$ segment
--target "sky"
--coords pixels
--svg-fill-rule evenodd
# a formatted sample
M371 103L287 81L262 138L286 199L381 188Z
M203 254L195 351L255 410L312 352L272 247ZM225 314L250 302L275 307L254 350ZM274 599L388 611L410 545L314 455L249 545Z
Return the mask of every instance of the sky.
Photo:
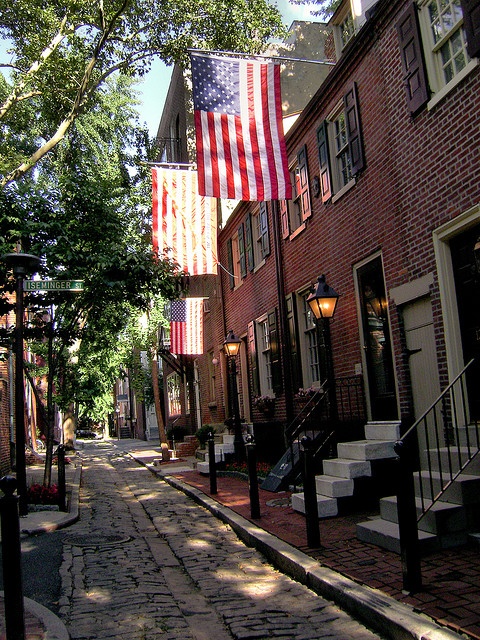
M151 136L156 135L162 112L170 80L172 68L166 67L164 63L158 60L155 60L150 71L142 82L138 87L142 104L139 108L141 122L146 122ZM287 0L277 0L277 5L288 27L295 20L307 20L311 19L310 8L318 8L318 5L298 5L292 4Z
M158 60L154 60L150 71L138 86L139 96L141 104L138 108L140 113L140 121L146 123L152 137L156 135L162 112L170 80L172 68L167 66L162 62ZM295 20L307 20L311 19L310 8L314 8L319 5L296 5L289 2L289 0L277 0L276 3L288 27ZM0 40L0 60L6 60L6 50L8 45L2 40Z

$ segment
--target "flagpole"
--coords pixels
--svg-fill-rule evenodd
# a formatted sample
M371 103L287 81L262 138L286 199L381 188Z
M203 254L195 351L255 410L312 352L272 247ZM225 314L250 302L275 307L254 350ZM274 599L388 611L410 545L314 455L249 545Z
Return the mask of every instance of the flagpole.
M196 163L190 163L168 162L152 162L140 161L139 164L143 166L160 167L196 167Z
M187 52L202 55L212 55L229 56L239 58L267 59L274 60L292 62L298 62L316 64L331 66L335 66L336 63L332 61L324 61L299 58L275 56L262 54L250 54L238 52L210 50L204 50L189 48L188 47Z

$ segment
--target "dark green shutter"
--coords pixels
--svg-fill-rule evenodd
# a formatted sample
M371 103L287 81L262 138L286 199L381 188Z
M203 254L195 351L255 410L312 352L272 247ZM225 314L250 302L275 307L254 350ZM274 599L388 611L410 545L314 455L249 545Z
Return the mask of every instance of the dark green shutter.
M239 253L240 267L241 277L245 278L247 274L246 258L245 247L245 241L244 226L245 225L241 224L238 229L238 243Z
M251 377L252 395L260 395L260 390L258 369L255 330L255 322L253 321L248 324L247 330L248 342L248 349L249 365Z
M235 286L235 280L234 271L233 258L232 239L228 239L227 242L228 265L229 271L229 281L230 287L232 290Z
M286 307L287 319L290 343L289 342L292 382L292 387L296 392L302 385L302 381L300 357L299 349L297 324L295 299L293 294L289 294L286 298Z
M282 375L280 355L279 335L276 308L274 310L268 313L268 324L270 348L270 358L272 378L272 385L273 391L277 394L282 392Z
M288 209L288 205L286 200L279 200L279 208L281 221L282 237L284 239L289 237L289 224Z
M409 110L413 115L417 112L425 105L428 100L428 87L426 74L422 51L422 45L418 23L417 10L416 4L414 1L403 14L396 25L399 41L402 62L403 74L403 83L405 88Z
M270 254L269 230L268 223L268 215L267 204L263 200L260 204L260 213L259 211L260 219L261 247L262 258L264 258Z
M354 83L351 88L344 96L344 102L346 126L351 164L351 171L352 175L356 175L360 170L364 168L365 163L358 104L358 96L356 83Z
M253 242L252 227L252 217L249 212L246 217L244 222L245 228L245 241L246 253L248 268L251 272L255 267L254 260Z
M317 131L317 141L319 158L320 180L322 197L322 201L325 202L329 200L332 196L331 177L330 163L328 141L328 126L326 121L324 120Z
M467 43L467 52L471 58L480 57L480 0L461 0L461 4L462 8L464 25L466 33Z

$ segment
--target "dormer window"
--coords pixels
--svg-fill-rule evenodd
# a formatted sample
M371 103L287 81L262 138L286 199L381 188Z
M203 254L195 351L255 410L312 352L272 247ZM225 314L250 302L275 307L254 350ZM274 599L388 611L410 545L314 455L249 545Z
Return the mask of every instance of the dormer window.
M343 50L355 34L355 23L351 4L350 0L347 0L342 3L332 18L331 23L333 31L337 58L340 57Z

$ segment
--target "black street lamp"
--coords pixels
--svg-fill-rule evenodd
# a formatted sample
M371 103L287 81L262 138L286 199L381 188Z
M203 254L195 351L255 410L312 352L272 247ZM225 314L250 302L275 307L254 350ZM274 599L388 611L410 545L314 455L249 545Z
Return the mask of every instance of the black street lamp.
M2 256L2 260L6 263L7 267L12 269L16 282L16 302L15 361L15 445L17 491L19 498L19 515L26 515L28 511L26 478L25 437L25 419L24 408L25 396L23 372L24 339L23 335L24 317L24 295L23 288L24 276L37 271L40 264L40 258L29 254L17 253L11 253Z
M325 276L322 275L318 277L317 283L308 297L307 301L316 319L317 325L323 333L326 354L327 376L328 391L329 395L331 418L336 422L337 414L337 405L332 353L330 329L330 321L333 317L336 310L339 294L326 283Z
M234 443L235 457L238 463L245 459L245 447L242 432L239 407L237 384L237 374L236 357L239 351L242 341L230 329L223 343L224 350L227 357L230 393L229 393L231 412L234 422Z

